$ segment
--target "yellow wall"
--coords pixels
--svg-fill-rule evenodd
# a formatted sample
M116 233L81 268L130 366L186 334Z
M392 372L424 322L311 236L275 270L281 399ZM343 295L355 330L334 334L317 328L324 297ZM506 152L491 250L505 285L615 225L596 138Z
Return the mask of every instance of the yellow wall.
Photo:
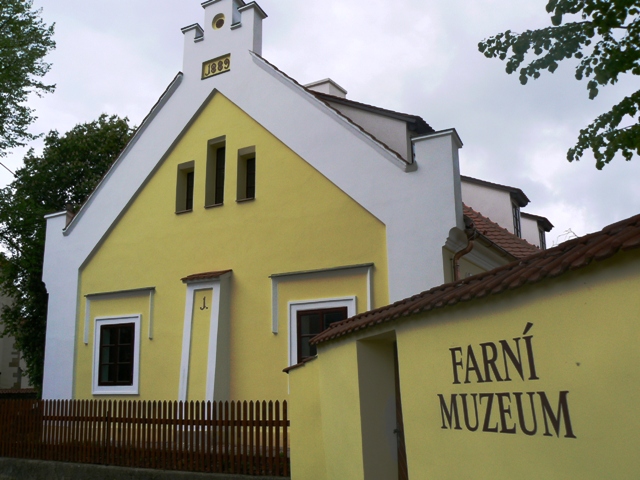
M360 274L340 278L334 286L321 281L309 286L316 290L307 291L283 281L280 302L279 334L271 334L271 274L373 262L375 266L373 287L375 305L388 303L385 226L220 94L216 94L144 188L84 268L81 275L81 295L154 286L154 337L152 341L143 335L141 347L141 399L176 399L178 389L186 288L180 279L194 273L232 269L231 290L231 397L237 399L278 399L287 396L287 377L280 372L287 366L288 332L286 305L289 300L337 296L358 295L359 310L366 309L366 277ZM204 209L207 141L226 135L226 169L224 206ZM254 145L256 151L256 200L236 203L237 151ZM76 398L90 397L93 334L91 330L89 346L83 344L84 305L80 305L76 370ZM191 213L175 214L177 166L191 161L195 164L194 207Z
M305 420L292 422L290 429L291 437L291 469L293 477L309 480L323 480L327 478L326 465L326 455L324 446L323 427L323 420L321 405L321 396L319 376L319 367L314 359L298 369L304 369L304 374L291 387L289 399L289 418L303 419ZM312 454L302 455L297 455L293 453L298 450L299 446ZM297 371L293 371L289 374L297 376Z
M357 353L356 342L344 343L336 341L336 344L322 350L322 364L319 374L323 430L316 433L323 435L324 447L327 457L326 467L327 478L332 479L364 480L364 474L363 457L361 452L362 440L362 435L360 423L360 412ZM299 444L294 446L294 438L292 434L292 449L297 448L296 454L306 454L307 450L300 450ZM298 478L302 479L307 477L291 472Z
M640 357L640 251L634 251L565 275L514 291L418 315L321 345L314 366L321 380L322 427L326 445L341 445L332 451L325 447L327 465L362 458L364 442L357 443L352 431L360 428L350 424L362 414L349 409L359 394L348 387L358 382L358 371L350 367L355 346L387 329L394 329L398 344L400 378L409 478L428 479L636 479L640 470L639 444L640 417L637 413ZM495 366L502 379L506 377L500 340L504 340L517 354L516 337L521 348L524 381L511 361L507 359L510 381L497 381L493 368L488 365L492 381L480 381L467 358L469 345L477 358L481 379L487 380L482 344L490 359L494 343L499 352ZM469 428L475 428L473 395L481 395L479 426L476 432L466 427L461 395L466 395L470 409ZM439 394L449 409L452 395L457 395L459 426L442 417ZM558 414L561 395L567 400L557 431L550 414L543 414L542 396L548 399L553 416ZM305 379L305 367L291 372L291 387L294 392ZM522 431L515 393L522 393L524 420L529 436ZM292 436L292 456L307 455L308 451ZM537 423L535 433L528 394L532 392ZM531 373L527 343L531 343L536 379ZM358 478L327 471L327 479ZM456 357L459 384L455 384L452 348ZM490 397L493 403L488 421L485 413ZM335 368L338 357L346 365L345 369ZM303 421L305 417L292 416L292 424ZM293 478L307 478L294 472ZM469 383L464 383L468 369Z
M640 338L640 277L638 273L640 254L622 254L606 267L599 265L536 286L428 315L428 321L408 321L398 326L397 332L409 470L411 478L468 478L471 471L473 479L568 479L637 478L640 462L638 455L640 419L636 412L640 379L638 342ZM514 338L521 337L528 322L534 323L530 331L538 380L529 380L528 367L524 366L525 382L511 367L510 382L491 382L478 383L472 370L468 384L453 385L453 368L450 348L471 346L477 356L483 356L480 344L506 340L514 347ZM451 394L510 393L512 398L502 397L505 409L510 408L503 428L495 395L489 428L517 430L512 434L477 431L443 429L438 394L443 394L449 403ZM545 392L556 413L561 391L568 391L567 402L575 438L568 438L563 419L559 439L549 422L550 436L546 436L539 392ZM525 435L519 426L514 392L535 392L538 427L536 435ZM527 414L527 428L532 429L533 419ZM521 339L522 357L526 357L525 342ZM486 396L480 411L482 417L488 400ZM501 355L497 365L504 378ZM464 423L463 409L459 420Z

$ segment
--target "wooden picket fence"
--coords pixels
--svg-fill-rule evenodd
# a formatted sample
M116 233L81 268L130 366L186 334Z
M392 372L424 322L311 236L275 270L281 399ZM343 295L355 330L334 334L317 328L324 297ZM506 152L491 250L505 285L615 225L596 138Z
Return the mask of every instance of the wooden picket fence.
M0 400L0 457L8 457L155 469L252 475L289 476L289 422L287 414L287 402L176 402L77 400Z

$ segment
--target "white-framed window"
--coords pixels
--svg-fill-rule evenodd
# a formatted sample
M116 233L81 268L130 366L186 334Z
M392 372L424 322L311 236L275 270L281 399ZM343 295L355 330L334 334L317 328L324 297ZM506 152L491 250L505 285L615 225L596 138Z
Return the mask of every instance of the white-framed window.
M112 317L99 317L95 318L94 341L93 374L93 395L135 395L139 393L140 338L141 320L140 314Z
M298 301L292 301L288 303L289 319L289 366L294 365L300 362L304 358L315 355L315 348L307 343L311 338L327 328L332 323L354 316L356 312L356 296L347 297Z

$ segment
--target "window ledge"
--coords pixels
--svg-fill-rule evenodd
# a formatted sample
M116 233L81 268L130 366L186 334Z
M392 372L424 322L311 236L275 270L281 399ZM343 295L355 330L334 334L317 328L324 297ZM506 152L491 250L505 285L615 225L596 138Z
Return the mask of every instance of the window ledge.
M223 206L225 204L223 203L218 203L220 204L206 205L205 204L205 209L209 209Z
M98 389L94 389L92 392L93 396L106 395L112 396L119 395L129 395L133 396L135 395L139 395L139 391L137 387L122 387L124 386L116 387L107 387L103 386Z
M251 197L253 198L237 199L236 202L239 203L244 203L248 202L255 201L255 197Z
M189 209L187 210L176 211L175 214L177 215L181 215L186 213L190 213L194 210L192 209Z

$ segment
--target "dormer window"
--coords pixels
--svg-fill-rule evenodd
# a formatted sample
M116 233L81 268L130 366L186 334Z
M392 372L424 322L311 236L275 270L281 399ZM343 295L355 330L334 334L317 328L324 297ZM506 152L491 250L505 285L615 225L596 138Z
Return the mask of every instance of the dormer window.
M514 235L521 238L522 237L521 232L521 226L520 207L517 203L513 202L512 203L513 225L514 231Z

